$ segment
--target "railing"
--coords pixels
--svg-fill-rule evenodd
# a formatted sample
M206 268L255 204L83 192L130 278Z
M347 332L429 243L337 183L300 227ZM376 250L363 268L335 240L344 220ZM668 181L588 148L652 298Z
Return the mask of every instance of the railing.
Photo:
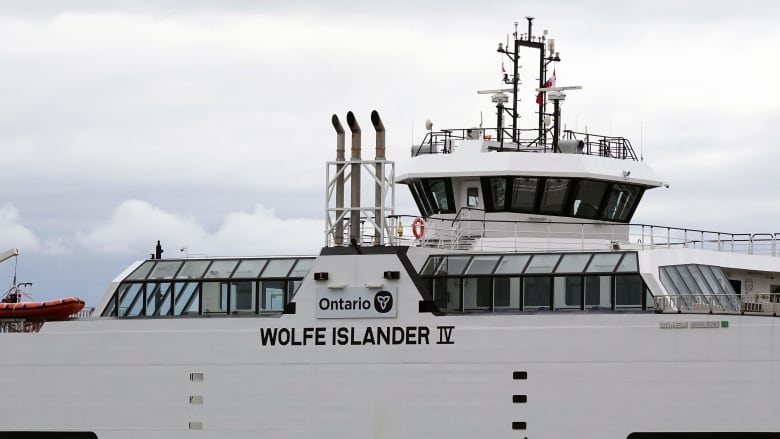
M85 319L90 317L96 308L92 307L86 307L81 310L75 313L70 315L69 319Z
M428 132L421 143L412 150L413 157L423 154L445 154L452 153L457 147L459 140L483 140L496 142L498 146L494 148L500 151L531 152L554 152L551 135L546 136L547 142L541 144L538 129L518 129L518 142L512 142L511 135L511 130L499 130L495 128L468 128L464 129L449 129L433 132ZM622 137L600 135L564 130L561 140L581 140L583 148L576 153L581 154L619 159L638 160L629 140Z
M39 332L45 322L39 321L34 321L34 322L23 319L0 319L0 333L34 333ZM69 318L69 320L85 319L90 317L94 311L95 307L90 307L88 308L84 308L78 312L73 314Z
M25 320L17 319L12 320L0 320L0 333L30 333L39 332L44 322L30 322Z
M457 244L463 244L463 236L474 238L471 249L481 251L578 251L628 249L635 250L661 248L686 248L752 255L780 256L780 233L740 234L642 224L595 223L589 222L582 223L557 221L505 221L484 219L484 212L478 209L461 210L453 218L430 219L426 222L424 236L420 239L415 239L410 231L414 216L397 215L390 218L390 229L394 231L390 244L443 248L455 248ZM402 234L396 233L399 220L402 224ZM480 218L473 218L476 213L482 214Z
M720 314L753 314L777 316L780 312L780 294L750 294L739 296L724 294L713 294L694 296L689 295L669 296L658 296L654 298L655 304L655 311L659 313L697 313Z

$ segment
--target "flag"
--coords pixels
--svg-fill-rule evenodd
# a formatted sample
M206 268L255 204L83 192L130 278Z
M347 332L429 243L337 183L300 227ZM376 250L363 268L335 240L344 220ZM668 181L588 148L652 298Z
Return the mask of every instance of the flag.
M506 73L506 72L503 61L502 60L501 67L501 71L502 73Z
M552 76L548 78L544 85L544 88L554 87L555 86L556 78L556 73L554 69ZM542 92L539 92L536 98L536 104L541 105L543 101Z

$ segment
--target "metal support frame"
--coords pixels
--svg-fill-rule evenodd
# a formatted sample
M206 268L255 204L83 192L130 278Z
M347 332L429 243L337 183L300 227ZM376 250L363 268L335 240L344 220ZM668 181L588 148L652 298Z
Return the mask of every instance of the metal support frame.
M360 218L360 222L370 228L370 231L347 231L352 236L359 236L358 244L362 243L366 237L370 236L370 240L373 245L385 245L391 243L394 231L392 225L388 223L387 218L395 215L395 162L388 160L351 160L347 161L328 161L326 165L326 219L325 246L338 245L345 240L339 240L338 232L347 233L338 227L343 224L344 220L356 215ZM335 202L337 185L341 180L345 186L349 186L352 176L353 166L357 166L365 171L379 190L379 205L356 207L338 207Z

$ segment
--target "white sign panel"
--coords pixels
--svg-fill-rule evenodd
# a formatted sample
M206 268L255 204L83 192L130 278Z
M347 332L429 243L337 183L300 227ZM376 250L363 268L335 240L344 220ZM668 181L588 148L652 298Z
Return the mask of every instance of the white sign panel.
M395 318L397 314L397 288L383 289L371 289L363 287L346 287L341 289L317 288L316 318Z

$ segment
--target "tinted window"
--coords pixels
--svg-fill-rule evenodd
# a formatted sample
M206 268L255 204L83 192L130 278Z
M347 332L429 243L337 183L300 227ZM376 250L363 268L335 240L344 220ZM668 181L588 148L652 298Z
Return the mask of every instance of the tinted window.
M608 220L619 221L628 221L638 201L641 191L641 187L624 184L613 184L605 207L604 218Z
M506 192L506 179L502 177L496 177L490 179L490 192L492 197L491 199L494 210L505 210Z
M442 212L450 210L450 204L447 195L447 189L446 185L445 180L441 179L432 179L428 181L430 193L438 211Z
M598 181L581 180L578 185L573 205L573 215L580 218L593 219L597 217L601 203L607 188L607 183Z
M422 215L426 217L431 215L433 212L429 200L425 196L425 192L422 188L421 182L418 180L414 180L409 183L409 187L415 202L417 205Z
M526 308L531 307L550 307L552 282L552 278L546 277L528 277L524 279L524 305Z
M474 207L474 208L478 207L479 203L478 188L474 187L470 187L468 188L467 189L467 207Z
M549 178L545 182L539 211L547 213L562 213L564 205L569 186L569 179L561 179Z
M530 178L520 177L513 179L512 188L512 196L511 209L515 211L528 212L532 212L534 209L538 180L537 178Z

